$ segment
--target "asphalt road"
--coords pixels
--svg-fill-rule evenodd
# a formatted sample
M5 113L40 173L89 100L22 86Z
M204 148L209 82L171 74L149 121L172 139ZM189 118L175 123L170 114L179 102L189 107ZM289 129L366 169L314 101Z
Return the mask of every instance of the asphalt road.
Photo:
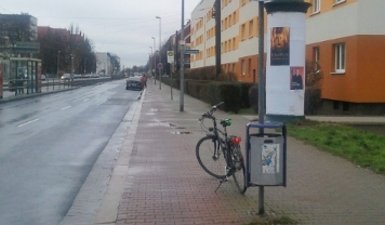
M28 99L6 103L0 105L0 224L5 225L53 225L58 224L69 208L97 158L120 123L133 102L137 100L138 92L126 91L124 81L114 81L98 85L90 86L70 91Z

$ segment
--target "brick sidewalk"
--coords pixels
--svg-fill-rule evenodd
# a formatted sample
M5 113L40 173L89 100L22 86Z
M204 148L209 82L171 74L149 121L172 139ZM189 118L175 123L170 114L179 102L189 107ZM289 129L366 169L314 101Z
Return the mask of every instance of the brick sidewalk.
M185 100L185 112L179 112L179 92L174 91L174 100L170 101L170 88L164 85L162 90L150 83L145 94L140 118L130 159L127 179L118 212L116 225L135 224L247 224L258 219L257 188L249 188L245 196L238 194L234 185L230 182L224 183L219 190L214 193L219 181L213 179L200 168L195 157L195 144L202 135L197 119L210 106L186 95ZM345 160L332 156L296 140L289 138L288 149L288 187L265 187L265 208L268 215L287 216L303 224L385 225L385 176L377 175L367 170L358 168ZM229 132L244 137L247 119L238 115L230 115L234 122ZM229 116L224 113L218 112L219 117Z

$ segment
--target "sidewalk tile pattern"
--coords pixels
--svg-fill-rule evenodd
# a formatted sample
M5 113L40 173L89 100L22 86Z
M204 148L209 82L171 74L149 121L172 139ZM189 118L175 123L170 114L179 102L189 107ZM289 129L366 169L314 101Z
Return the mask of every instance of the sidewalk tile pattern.
M116 224L121 225L135 224L146 225L154 225L235 224L248 224L258 219L258 195L257 188L251 186L244 196L240 195L231 181L223 184L216 193L214 192L219 182L206 174L199 166L195 157L195 144L202 135L197 118L210 107L207 104L185 95L185 112L179 112L179 92L174 91L174 100L170 100L170 91L168 86L163 86L163 90L158 90L156 86L149 84L144 97L141 115L130 160L124 193L119 206ZM268 216L287 216L295 220L300 224L329 225L385 225L385 177L375 174L365 169L359 168L347 161L328 154L289 137L288 146L288 187L265 187L265 207ZM218 111L218 117L231 117L234 121L229 133L241 135L245 141L245 134L247 119L238 115L229 115Z

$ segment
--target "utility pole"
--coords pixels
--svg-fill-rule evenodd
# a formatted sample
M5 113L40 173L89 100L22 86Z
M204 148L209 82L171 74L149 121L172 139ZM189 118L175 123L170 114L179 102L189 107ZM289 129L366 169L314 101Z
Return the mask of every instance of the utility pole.
M182 6L181 25L181 36L180 41L181 47L181 51L180 58L181 56L180 74L180 112L183 112L184 110L184 63L185 46L184 37L184 0L182 0Z
M60 60L59 59L61 51L59 50L58 49L57 56L57 72L56 70L57 74L57 77L59 77L59 71L60 67L59 66Z
M215 67L215 77L218 81L221 70L221 0L215 0L215 25L215 50L216 54Z
M154 45L154 53L153 57L154 65L152 73L154 75L153 79L154 77L154 85L156 85L156 73L157 65L156 60L157 62L156 58L157 60L156 51L156 41L155 37L152 37Z
M160 16L156 16L156 19L159 19L159 68L158 66L159 72L159 88L161 91L161 79L162 67L161 52L161 18Z
M258 51L258 58L259 56L258 65L258 76L259 80L258 85L258 107L259 123L264 125L265 110L266 112L265 105L265 87L266 83L264 73L264 1L260 0L259 3L258 22L259 20L258 29L259 36ZM259 186L259 208L258 212L261 216L265 213L264 206L264 186ZM265 129L261 128L259 133L263 134Z

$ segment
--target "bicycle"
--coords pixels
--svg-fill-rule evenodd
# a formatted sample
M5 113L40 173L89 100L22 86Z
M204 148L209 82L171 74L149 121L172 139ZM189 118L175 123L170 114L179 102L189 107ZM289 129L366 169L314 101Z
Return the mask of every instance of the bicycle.
M216 190L220 187L222 183L228 181L229 176L232 176L238 191L243 194L246 190L245 179L245 168L244 159L241 151L240 144L241 138L237 136L227 134L227 127L231 126L231 119L227 119L219 120L220 125L223 127L223 131L217 127L217 120L213 114L223 102L215 105L208 111L202 115L199 119L202 129L206 132L206 136L202 137L197 143L196 148L196 156L199 163L205 172L214 177L220 180L220 182ZM205 119L211 119L213 127L207 127L203 124Z

